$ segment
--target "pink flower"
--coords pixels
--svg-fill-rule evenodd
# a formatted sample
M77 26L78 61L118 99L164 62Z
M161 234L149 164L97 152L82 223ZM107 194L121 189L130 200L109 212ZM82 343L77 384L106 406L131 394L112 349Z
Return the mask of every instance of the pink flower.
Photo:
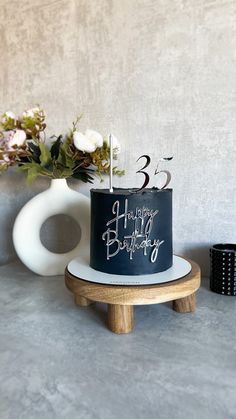
M10 111L8 111L4 113L1 117L1 122L2 124L6 124L10 123L12 126L12 122L14 123L17 119L16 115L12 112Z
M29 109L23 112L22 116L23 118L27 117L28 118L36 118L34 117L40 114L41 116L45 116L45 112L41 109L39 107L36 107Z
M24 144L26 139L26 135L25 131L20 129L15 129L17 130L13 131L13 135L11 134L8 142L8 146L11 147L15 146L20 147ZM12 134L12 131L11 132Z
M6 111L8 112L5 112L4 116L11 119L16 120L17 119L14 113L10 111Z

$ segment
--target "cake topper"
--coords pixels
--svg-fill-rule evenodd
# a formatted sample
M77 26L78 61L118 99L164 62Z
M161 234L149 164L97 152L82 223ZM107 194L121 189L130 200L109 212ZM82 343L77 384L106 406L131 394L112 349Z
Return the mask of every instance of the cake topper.
M167 161L171 161L173 158L173 156L169 157L164 157L160 159L159 160L156 169L154 173L154 175L158 175L158 174L162 173L166 174L166 180L163 186L160 188L158 189L165 189L169 184L171 180L171 173L169 171L165 170L161 170L159 171L158 169L160 162Z
M138 192L146 188L150 181L150 177L148 173L145 171L143 170L145 169L150 165L151 161L151 159L149 155L143 155L139 157L136 162L138 162L141 158L145 158L146 160L146 162L144 166L135 173L140 173L144 175L145 177L144 183L143 183L142 187L135 191ZM171 180L171 174L169 171L165 170L158 170L160 162L167 161L171 161L173 158L173 156L169 157L163 157L160 159L159 160L157 166L155 170L154 175L158 175L162 173L164 173L166 176L166 180L164 184L161 188L157 188L160 190L165 189L169 184Z
M139 170L135 173L142 173L145 177L145 178L144 182L142 186L138 191L144 189L148 184L150 180L150 178L147 172L143 171L146 167L148 167L151 161L151 160L150 156L146 155L143 155L139 157L136 162L138 162L141 158L145 158L146 160L146 162L144 166Z

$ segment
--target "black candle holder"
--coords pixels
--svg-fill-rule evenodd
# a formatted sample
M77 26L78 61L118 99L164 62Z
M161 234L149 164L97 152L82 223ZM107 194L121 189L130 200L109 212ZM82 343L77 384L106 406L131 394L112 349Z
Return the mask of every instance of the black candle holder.
M211 247L210 250L211 267L210 272L210 289L214 292L225 295L231 296L236 294L236 244L216 244Z

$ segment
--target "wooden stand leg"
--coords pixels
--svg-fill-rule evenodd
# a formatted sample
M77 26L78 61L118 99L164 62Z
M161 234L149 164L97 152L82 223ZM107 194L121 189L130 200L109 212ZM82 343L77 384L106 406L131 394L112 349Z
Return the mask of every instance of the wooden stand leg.
M173 302L173 310L180 313L194 312L196 307L196 300L195 293L194 293L189 296L175 300Z
M111 331L118 334L131 332L133 328L133 317L134 307L131 305L118 305L108 304L108 326Z
M85 307L90 305L94 302L84 297L77 294L75 294L74 297L75 304L80 306Z

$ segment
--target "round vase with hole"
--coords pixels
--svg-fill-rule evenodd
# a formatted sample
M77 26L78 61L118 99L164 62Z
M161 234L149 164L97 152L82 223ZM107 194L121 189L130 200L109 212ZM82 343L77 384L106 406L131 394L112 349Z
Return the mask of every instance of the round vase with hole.
M86 196L71 189L68 185L66 179L53 179L49 188L45 191L32 198L20 211L15 221L13 231L13 241L15 249L19 258L31 271L44 276L60 275L64 273L65 268L70 261L77 256L85 254L89 252L90 220L90 200ZM62 214L70 216L80 226L81 232L81 237L79 243L71 251L64 253L54 253L48 250L42 243L40 237L40 231L43 224L47 219L58 214Z

